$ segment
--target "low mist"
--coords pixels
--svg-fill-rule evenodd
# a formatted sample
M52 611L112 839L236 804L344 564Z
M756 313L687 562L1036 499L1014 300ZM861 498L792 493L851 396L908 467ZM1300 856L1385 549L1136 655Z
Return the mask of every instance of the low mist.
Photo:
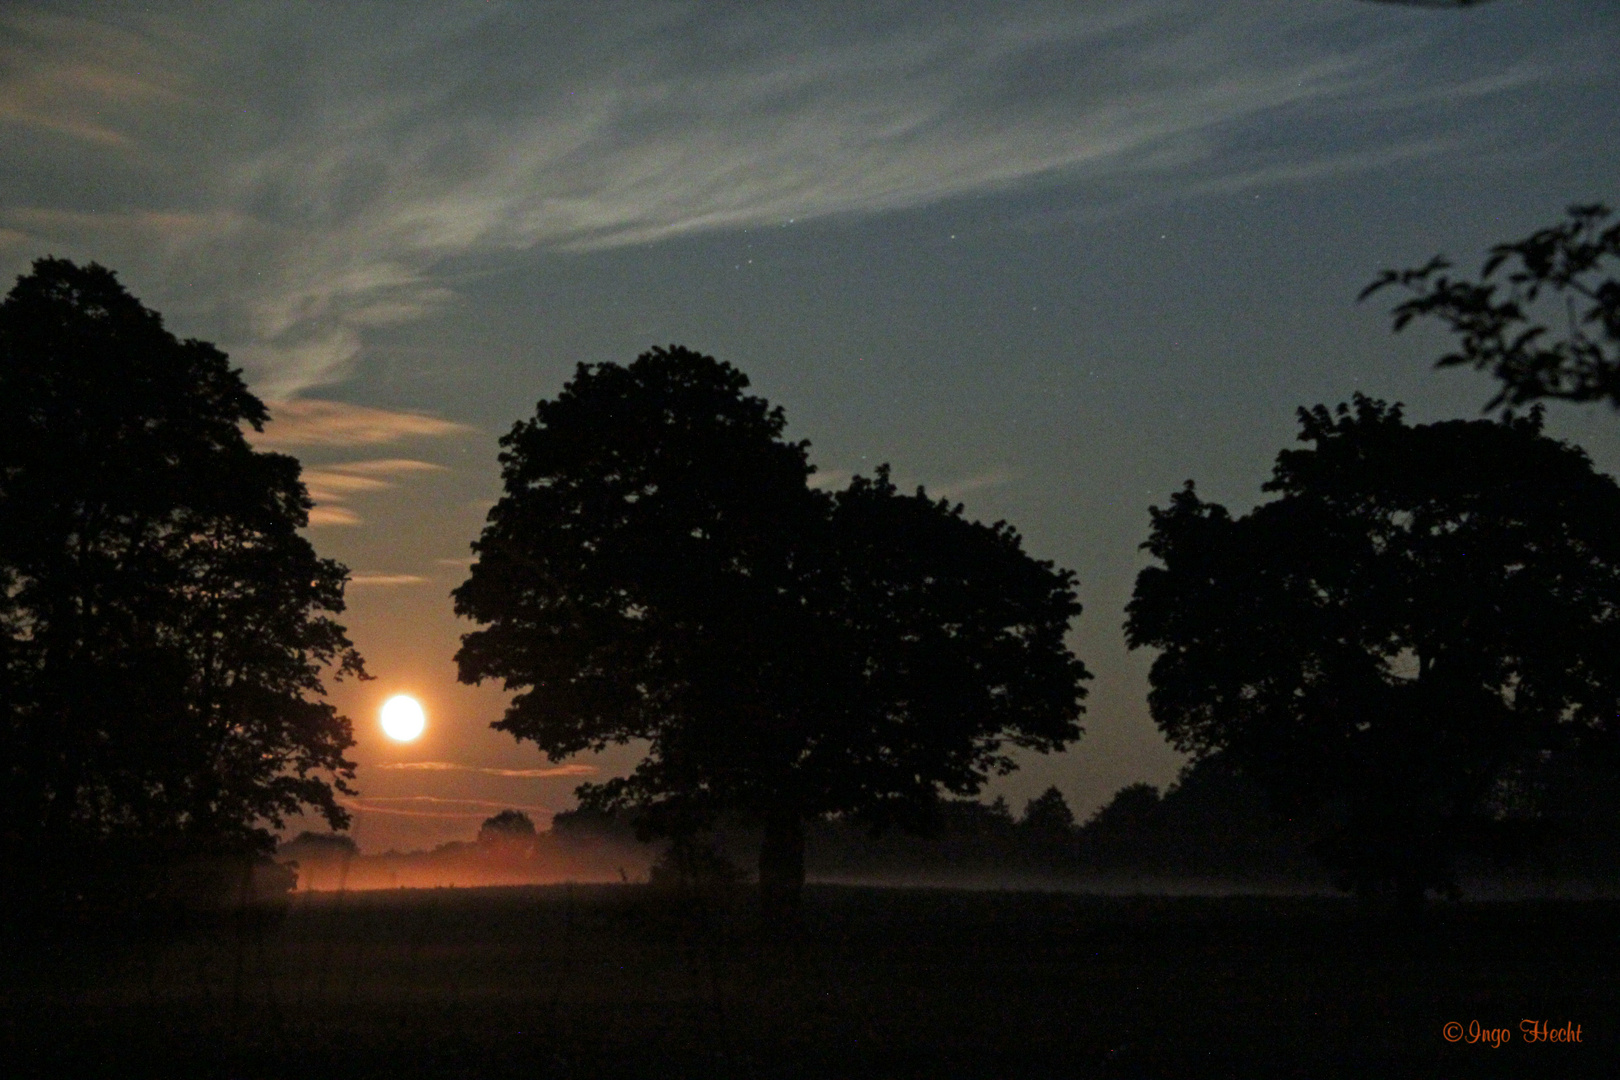
M1163 792L1148 784L1129 784L1084 822L1077 822L1060 792L1051 788L1016 813L1003 801L943 800L936 832L924 837L893 830L878 834L853 819L822 819L805 825L806 880L831 885L1067 892L1112 896L1317 896L1339 894L1312 851L1313 837L1306 826L1271 814L1263 795L1216 755L1188 768ZM640 843L627 819L581 810L557 814L544 832L518 810L505 810L485 821L475 837L424 851L365 853L346 835L306 833L279 848L276 860L296 876L296 890L317 891L706 880L735 883L751 880L758 864L760 832L745 821L725 822L676 854L665 841ZM1578 802L1591 821L1561 813L1556 823L1564 839L1543 864L1510 866L1476 860L1460 867L1463 896L1482 900L1616 895L1615 857L1620 845L1608 808L1620 800L1619 786L1613 791L1582 791Z

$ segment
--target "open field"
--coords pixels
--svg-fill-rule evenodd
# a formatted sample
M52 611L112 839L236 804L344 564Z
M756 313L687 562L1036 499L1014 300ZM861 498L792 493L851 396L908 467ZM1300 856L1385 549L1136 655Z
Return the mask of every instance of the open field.
M559 886L299 895L281 921L235 918L178 936L11 963L3 995L7 1075L291 1077L662 1077L1591 1076L1613 1075L1620 1010L1620 902L1545 901L1437 906L1414 928L1363 911L1347 900L1287 897L1116 897L1008 892L811 887L802 932L788 941L760 939L744 892L688 897L639 886ZM1525 1018L1581 1024L1581 1044L1525 1043L1518 1025ZM1448 1021L1513 1030L1505 1046L1446 1042L1441 1027Z

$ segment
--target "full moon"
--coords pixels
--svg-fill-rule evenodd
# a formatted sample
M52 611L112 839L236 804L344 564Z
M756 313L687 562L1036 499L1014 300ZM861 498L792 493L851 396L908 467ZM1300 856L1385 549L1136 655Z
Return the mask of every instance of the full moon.
M396 695L387 700L381 708L381 724L384 731L389 737L397 741L408 742L417 738L425 729L425 715L421 705L413 698L407 695Z

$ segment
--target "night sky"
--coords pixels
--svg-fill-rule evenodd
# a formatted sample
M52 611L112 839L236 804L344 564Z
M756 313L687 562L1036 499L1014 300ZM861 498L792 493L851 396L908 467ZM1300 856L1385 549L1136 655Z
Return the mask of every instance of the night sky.
M1129 781L1169 782L1181 764L1147 717L1146 654L1127 654L1120 629L1153 506L1190 478L1237 513L1255 504L1275 453L1295 438L1295 408L1365 393L1406 403L1414 420L1477 415L1495 386L1480 374L1430 369L1447 341L1434 330L1390 334L1387 299L1355 300L1377 271L1447 253L1473 273L1489 246L1555 222L1571 202L1620 202L1620 5L1608 0L1504 0L1461 11L1332 0L960 4L594 3L570 4L8 5L0 15L0 261L7 283L45 253L107 265L178 334L220 343L279 418L257 443L299 455L317 504L309 536L354 571L346 622L377 680L332 688L359 737L355 836L367 851L467 838L497 808L568 809L577 778L626 768L629 752L556 764L486 727L504 708L500 689L459 687L451 659L463 631L448 600L499 485L494 440L586 362L629 362L653 344L679 343L736 364L787 417L829 486L890 461L897 481L964 502L971 517L1015 523L1033 554L1079 572L1085 609L1071 640L1095 676L1081 743L989 787L1015 805L1055 783L1082 816ZM1604 471L1620 469L1620 419L1604 407L1552 407L1549 432L1585 445ZM421 697L430 727L417 743L391 744L377 727L377 705L397 691Z

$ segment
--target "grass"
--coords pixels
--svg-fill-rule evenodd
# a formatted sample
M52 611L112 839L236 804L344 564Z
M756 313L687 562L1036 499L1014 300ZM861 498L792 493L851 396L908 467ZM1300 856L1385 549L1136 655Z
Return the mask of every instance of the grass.
M67 955L10 973L1 1013L7 1075L271 1077L933 1077L1596 1076L1612 1074L1620 1009L1619 902L1553 901L1436 906L1417 927L1398 924L1336 899L1095 897L1071 894L811 887L802 932L785 941L758 935L745 892L682 897L639 886L552 886L299 895L281 922L230 918L216 926ZM1582 1045L1525 1045L1517 1027L1523 1018L1582 1023ZM1446 1043L1440 1029L1449 1020L1514 1030L1504 1047Z

